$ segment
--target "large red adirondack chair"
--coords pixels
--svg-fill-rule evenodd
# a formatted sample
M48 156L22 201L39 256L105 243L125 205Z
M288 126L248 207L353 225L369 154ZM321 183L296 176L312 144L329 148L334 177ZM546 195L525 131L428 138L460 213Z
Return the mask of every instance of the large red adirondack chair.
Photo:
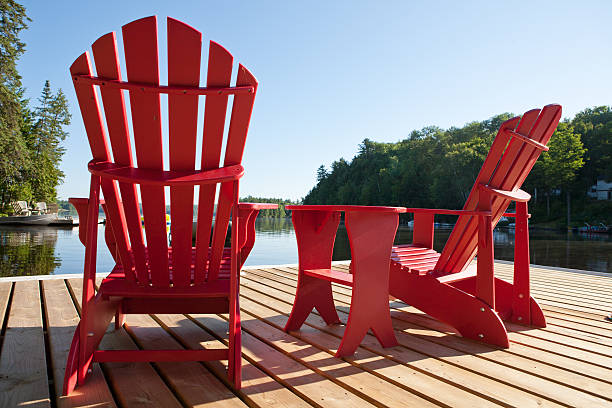
M156 17L147 17L128 24L122 28L128 82L121 80L116 36L114 32L100 37L92 46L97 76L93 74L88 51L79 56L70 69L93 156L88 166L91 176L90 199L71 199L80 215L80 237L86 246L81 320L76 330L68 357L63 392L67 394L84 382L92 362L127 361L143 361L228 360L228 377L237 389L241 384L241 335L238 298L240 269L255 240L254 222L260 208L276 208L276 205L238 203L239 180L243 174L241 162L258 81L240 64L235 87L230 86L233 58L221 45L210 41L206 87L200 88L201 33L181 22L167 18L168 86L160 86ZM114 315L117 328L123 324L125 313L229 313L229 348L219 350L98 350L98 345ZM95 293L97 229L100 188L104 196L104 209L107 216L106 242L117 264ZM163 170L161 94L168 94L169 170ZM198 98L205 94L201 170L195 168L198 107ZM231 94L233 100L223 166L219 166L228 100ZM124 93L128 92L138 168L133 161ZM195 185L199 187L196 246L192 246L192 226ZM164 189L167 185L169 189L171 216L171 243L169 247L166 229L166 206ZM145 235L141 226L137 183L140 187ZM224 248L230 216L232 224L230 248ZM100 91L106 122L105 127L96 85ZM220 195L216 201L216 184L220 184Z
M561 115L561 105L549 105L541 109L531 110L502 124L463 209L458 211L408 208L408 212L414 212L414 232L412 244L393 246L390 273L390 294L452 326L466 337L503 347L510 347L503 319L526 325L545 327L545 318L537 302L530 296L529 281L529 238L527 224L528 214L527 205L530 195L519 189L542 151L548 150L546 145L556 128ZM516 217L514 274L513 284L494 277L493 229L503 215ZM438 254L433 248L434 214L453 214L459 217L442 252ZM512 201L516 202L516 214L504 213ZM478 253L476 265L470 263Z

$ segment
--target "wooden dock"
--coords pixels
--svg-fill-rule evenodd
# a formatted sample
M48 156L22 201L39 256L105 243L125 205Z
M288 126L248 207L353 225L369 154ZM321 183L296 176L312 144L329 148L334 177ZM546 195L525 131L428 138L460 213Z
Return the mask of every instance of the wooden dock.
M400 346L382 350L373 336L368 335L353 358L337 359L333 355L340 342L344 326L326 326L314 312L300 332L286 334L282 330L291 309L296 283L296 267L245 268L241 280L241 300L243 328L243 388L237 393L225 385L224 362L200 363L115 363L96 365L88 383L69 398L60 397L65 361L72 335L78 321L81 286L79 279L0 280L0 407L139 406L178 407L182 406L219 407L240 406L263 407L410 407L414 406L471 407L491 406L542 407L612 407L612 324L603 318L612 311L612 276L532 267L533 293L545 310L549 326L543 330L510 325L511 348L502 350L461 338L447 326L400 302L391 302L393 321ZM227 316L207 315L129 315L125 329L115 332L110 329L102 344L104 349L216 347L226 342ZM335 299L341 320L346 321L351 289L335 285ZM496 262L496 276L511 280L512 265Z

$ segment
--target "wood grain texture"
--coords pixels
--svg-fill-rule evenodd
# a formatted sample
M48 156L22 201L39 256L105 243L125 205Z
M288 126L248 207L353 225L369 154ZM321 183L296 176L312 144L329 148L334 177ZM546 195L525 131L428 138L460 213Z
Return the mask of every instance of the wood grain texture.
M7 327L0 356L0 406L12 407L17 406L40 407L50 407L50 400L47 373L40 294L39 294L39 281L16 282Z
M149 363L104 363L103 368L108 381L121 406L135 406L152 405L174 407L180 407L181 405L169 388L157 374ZM117 331L113 331L113 324L110 324L99 348L105 350L137 350L137 347L123 328ZM68 280L71 291L77 299L81 299L81 283L78 279Z
M55 391L59 407L81 407L85 406L108 407L116 407L115 403L109 388L99 366L95 365L87 382L71 395L66 397L61 397L66 361L70 344L75 328L79 321L79 316L75 308L64 280L50 280L42 282L44 298L45 313L47 321L47 328L49 336L49 344Z
M224 361L197 363L130 363L96 365L86 386L98 389L70 399L58 399L57 406L113 406L113 401L100 398L101 385L107 384L120 406L203 406L297 407L376 406L381 407L434 406L606 407L612 405L612 371L607 340L611 338L612 326L596 314L581 310L582 295L605 303L605 297L593 296L581 284L588 285L591 276L537 267L531 269L540 286L534 289L536 299L541 293L562 306L544 305L549 327L538 329L509 325L511 347L506 350L467 340L455 334L452 328L399 301L390 302L392 321L400 346L382 349L374 336L368 333L353 358L339 359L332 357L344 332L344 325L326 325L318 314L312 312L300 331L287 334L281 330L288 317L296 286L297 268L285 267L242 270L241 300L244 341L243 388L235 392L227 382L227 368ZM68 286L61 280L42 280L43 298L38 297L38 281L16 281L3 349L0 355L1 391L9 384L16 384L24 375L22 360L32 361L35 343L40 351L37 368L44 368L37 376L43 391L48 390L41 309L43 305L47 319L52 378L62 375L55 363L62 359L77 320L81 290L80 279L72 280ZM127 328L116 332L109 331L103 344L104 349L145 347L150 349L189 348L224 348L227 344L227 315L154 315L129 316ZM331 284L339 318L346 323L351 293L349 286ZM497 276L510 275L511 265L495 263ZM49 400L27 393L34 405L49 406ZM0 286L0 305L10 292L11 282ZM15 406L14 402L3 391L0 395L0 406ZM26 351L19 349L8 365L5 353L28 344ZM567 298L570 293L564 282L576 283L573 302ZM612 279L595 276L604 288ZM334 264L334 269L348 271L348 264ZM18 345L14 336L20 332Z
M201 364L197 362L177 362L163 363L156 363L160 373L184 403L190 406L223 407L243 407L246 405L238 398L216 377ZM151 317L143 315L130 316L130 331L140 346L146 349L183 349L180 344ZM223 345L213 345L208 349L227 349Z

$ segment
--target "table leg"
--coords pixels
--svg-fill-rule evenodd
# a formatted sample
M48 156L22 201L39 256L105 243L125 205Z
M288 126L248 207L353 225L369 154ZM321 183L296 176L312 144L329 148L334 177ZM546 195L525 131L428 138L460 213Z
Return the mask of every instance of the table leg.
M300 328L312 310L315 307L327 324L340 323L333 301L331 282L305 275L303 271L307 269L330 269L334 242L341 214L337 212L315 211L293 211L292 218L297 240L299 260L299 271L296 295L291 314L285 327L285 331L294 331Z
M389 273L391 249L398 225L398 214L392 213L346 212L345 221L351 247L352 257L353 287L350 311L344 335L336 356L340 357L352 355L360 344L370 328L383 347L390 347L398 344L392 326L389 307Z

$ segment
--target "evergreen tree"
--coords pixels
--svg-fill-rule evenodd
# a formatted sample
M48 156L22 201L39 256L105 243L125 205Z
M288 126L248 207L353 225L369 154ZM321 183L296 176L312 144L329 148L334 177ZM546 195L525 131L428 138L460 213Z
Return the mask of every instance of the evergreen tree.
M56 187L63 180L64 174L58 166L65 151L60 142L66 139L67 133L63 127L70 124L70 115L66 98L61 89L53 94L48 79L43 88L39 101L39 105L34 112L35 123L27 139L32 163L29 180L32 187L32 196L35 201L56 201Z
M24 111L27 112L27 105L22 101L23 93L21 78L17 70L17 60L25 50L25 45L19 38L19 33L27 27L26 22L29 21L23 6L12 0L1 0L0 5L0 205L5 204L18 198L22 194L27 193L27 188L24 188L25 177L29 166L29 157L21 127L24 123Z

